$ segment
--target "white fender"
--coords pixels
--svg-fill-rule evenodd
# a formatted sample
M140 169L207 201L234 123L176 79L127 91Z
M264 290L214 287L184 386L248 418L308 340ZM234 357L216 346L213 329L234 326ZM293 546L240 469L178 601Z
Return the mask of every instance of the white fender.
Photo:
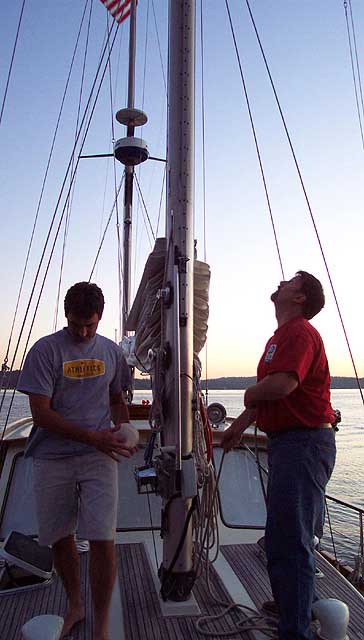
M41 615L33 618L24 624L21 630L21 636L22 640L59 640L64 622L62 617L55 615Z
M348 640L347 631L349 620L349 608L345 603L337 599L330 598L318 600L314 603L312 609L313 617L319 621L320 628L316 636L321 640Z

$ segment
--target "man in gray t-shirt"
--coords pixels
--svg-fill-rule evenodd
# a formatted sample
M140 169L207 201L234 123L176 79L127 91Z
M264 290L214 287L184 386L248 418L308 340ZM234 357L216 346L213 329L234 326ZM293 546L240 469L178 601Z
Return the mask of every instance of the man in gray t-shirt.
M37 511L40 543L52 545L56 568L62 579L69 601L69 608L65 617L62 637L67 635L75 624L84 618L84 609L80 593L80 566L74 539L76 527L80 536L90 540L90 578L95 617L95 638L107 638L108 616L116 570L114 542L117 504L117 464L122 456L130 457L136 449L127 447L118 434L122 424L129 421L128 410L123 397L123 389L128 386L129 376L128 368L120 348L110 340L96 333L104 308L104 299L101 289L94 284L80 282L70 288L65 297L65 312L68 326L62 330L39 340L28 353L18 385L18 390L28 395L34 425L27 443L25 455L33 457L34 489Z

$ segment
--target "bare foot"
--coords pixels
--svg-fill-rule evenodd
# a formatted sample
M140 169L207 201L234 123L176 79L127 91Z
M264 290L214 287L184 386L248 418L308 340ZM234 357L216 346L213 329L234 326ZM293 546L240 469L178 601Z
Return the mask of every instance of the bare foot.
M64 622L61 634L60 639L66 638L74 626L76 624L82 621L85 617L85 611L83 607L75 609L70 609L66 614L64 618Z

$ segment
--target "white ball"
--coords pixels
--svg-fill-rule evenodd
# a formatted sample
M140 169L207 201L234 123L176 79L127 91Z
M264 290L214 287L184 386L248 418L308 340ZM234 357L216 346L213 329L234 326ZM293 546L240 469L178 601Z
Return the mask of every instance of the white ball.
M116 433L118 437L125 446L127 448L131 449L137 446L139 441L139 431L129 422L127 423L122 423L119 430Z

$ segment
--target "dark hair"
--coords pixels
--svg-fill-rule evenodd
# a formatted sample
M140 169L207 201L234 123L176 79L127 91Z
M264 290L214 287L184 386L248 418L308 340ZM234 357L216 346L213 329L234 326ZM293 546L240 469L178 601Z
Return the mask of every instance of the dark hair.
M306 299L302 307L302 313L303 317L309 320L319 313L319 312L323 307L325 303L325 298L323 288L319 280L308 272L300 270L295 274L301 276L301 291L305 294Z
M70 312L82 318L88 319L96 313L97 313L100 319L104 308L104 297L101 289L96 284L87 282L80 282L73 285L67 292L64 301L64 307L66 318Z

